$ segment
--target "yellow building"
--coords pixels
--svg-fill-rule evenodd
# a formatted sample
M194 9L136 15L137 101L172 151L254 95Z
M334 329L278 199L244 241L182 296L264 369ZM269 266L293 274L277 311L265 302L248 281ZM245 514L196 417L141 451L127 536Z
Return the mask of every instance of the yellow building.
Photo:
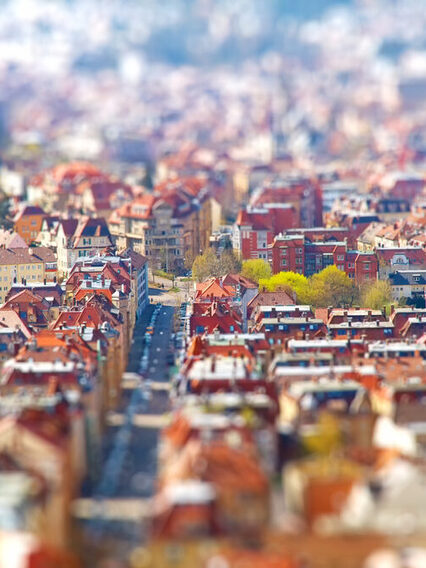
M41 256L39 256L34 248L4 249L0 249L0 303L4 303L7 294L16 279L16 282L43 282L45 275L45 262Z

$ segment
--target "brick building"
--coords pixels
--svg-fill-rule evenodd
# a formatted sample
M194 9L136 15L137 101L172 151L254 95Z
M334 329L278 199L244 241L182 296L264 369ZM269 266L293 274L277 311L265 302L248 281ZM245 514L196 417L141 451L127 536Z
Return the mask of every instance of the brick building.
M302 234L286 234L276 236L270 248L270 259L273 273L278 273L282 271L291 271L310 276L333 264L340 270L344 271L347 275L357 283L377 279L378 265L376 254L372 252L363 252L348 250L347 241L326 241L312 242Z

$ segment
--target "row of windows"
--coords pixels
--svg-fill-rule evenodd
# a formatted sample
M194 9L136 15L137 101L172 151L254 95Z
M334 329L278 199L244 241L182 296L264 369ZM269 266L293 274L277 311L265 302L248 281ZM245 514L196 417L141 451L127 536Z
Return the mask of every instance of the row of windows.
M299 257L298 256L295 260L295 264L299 266L303 264L303 259ZM287 266L287 259L282 259L282 266Z
M22 270L28 270L26 271L35 270L40 270L42 269L42 265L38 264L33 264L31 265L18 265L21 269ZM10 271L10 265L6 265L8 266L4 266L4 271L5 271L9 273ZM2 273L3 267L0 266L0 273L1 271Z
M311 324L307 325L302 325L298 326L298 329L302 331L306 331L308 329L312 331L318 330L318 324ZM285 324L279 324L278 326L278 330L283 331L288 331L289 329L289 325ZM268 325L266 327L265 325L265 330L269 332L273 332L274 330L274 326Z
M346 336L344 335L350 334L353 336L355 336L359 330L355 329L338 329L337 331L337 335L342 336ZM385 328L383 331L385 336L386 335L392 335L393 331L392 328Z
M28 232L30 229L31 228L27 225L23 225L22 224L21 229L24 232ZM31 220L31 226L34 227L37 225L37 221L35 220Z
M303 248L298 247L298 248L294 249L296 250L296 254L303 254ZM287 253L288 249L284 248L282 249L281 250L282 256L285 256Z

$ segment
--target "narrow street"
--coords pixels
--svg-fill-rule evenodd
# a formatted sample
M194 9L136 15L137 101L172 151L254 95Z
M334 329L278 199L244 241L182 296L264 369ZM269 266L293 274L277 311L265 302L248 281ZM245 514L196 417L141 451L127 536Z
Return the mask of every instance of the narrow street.
M125 560L132 548L140 544L147 535L143 520L149 508L149 499L154 494L157 461L158 433L169 407L168 387L171 364L171 336L173 324L174 307L165 305L157 308L156 321L152 323L155 306L150 304L135 326L132 345L127 370L123 378L123 394L120 408L108 416L108 426L104 435L102 473L101 479L91 492L75 503L74 514L81 522L83 530L83 539L94 551L86 565L94 568L99 560L99 550L106 553L112 546L116 560ZM141 373L141 362L145 352L149 356L141 381L136 374ZM154 329L147 348L146 330L151 324Z

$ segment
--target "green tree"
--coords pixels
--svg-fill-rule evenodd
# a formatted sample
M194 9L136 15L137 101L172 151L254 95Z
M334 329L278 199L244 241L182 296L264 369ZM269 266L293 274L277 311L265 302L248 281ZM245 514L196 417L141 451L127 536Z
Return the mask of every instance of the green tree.
M352 305L356 298L357 294L357 290L355 285L345 272L340 270L336 266L332 265L313 275L309 279L310 303L316 307L326 307L330 305L335 307L339 307L347 305Z
M189 270L192 269L193 264L195 259L193 254L191 250L187 250L185 253L184 264L185 269Z
M241 266L241 261L232 249L225 249L220 256L219 261L219 268L220 276L230 273L239 273L241 270L242 264Z
M223 276L228 273L239 273L241 270L241 261L232 250L226 250L218 257L213 248L207 248L204 253L196 257L192 266L193 277L198 281L203 281L210 277L218 277Z
M8 230L13 228L13 223L9 217L10 204L7 196L0 194L0 224L3 228Z
M306 304L310 304L310 297L309 284L308 280L304 275L290 271L285 272L281 272L272 276L269 278L259 278L259 290L277 291L278 290L291 291L295 292L299 303Z
M242 275L247 278L257 283L258 283L260 279L266 279L271 277L271 268L269 263L262 259L251 259L253 260L248 260L242 263Z
M208 248L203 254L197 256L194 261L192 268L193 277L198 281L201 282L212 276L217 276L219 272L219 262L217 256L212 248Z
M388 280L378 280L368 285L363 287L361 291L361 303L362 307L373 309L382 309L383 306L389 306L392 301L392 292L390 284Z

